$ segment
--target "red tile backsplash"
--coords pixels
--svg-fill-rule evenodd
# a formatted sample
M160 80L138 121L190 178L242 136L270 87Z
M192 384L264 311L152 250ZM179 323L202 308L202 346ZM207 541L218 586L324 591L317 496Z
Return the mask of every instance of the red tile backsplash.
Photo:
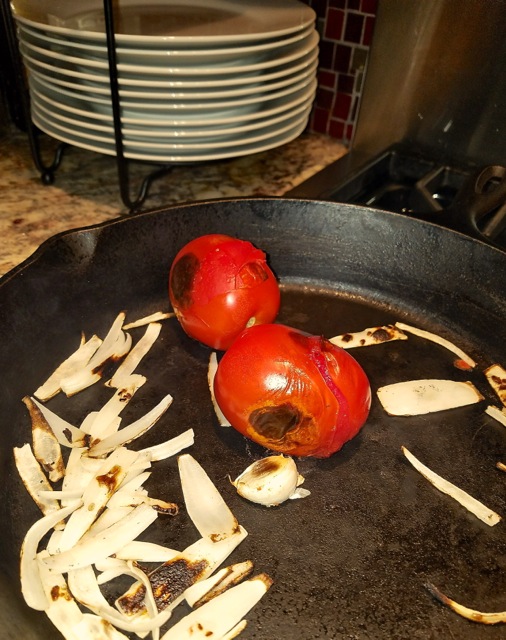
M314 9L317 15L317 27L321 37L320 46L318 81L319 86L310 122L311 130L327 134L348 144L352 137L359 103L365 64L371 42L378 0L301 0Z

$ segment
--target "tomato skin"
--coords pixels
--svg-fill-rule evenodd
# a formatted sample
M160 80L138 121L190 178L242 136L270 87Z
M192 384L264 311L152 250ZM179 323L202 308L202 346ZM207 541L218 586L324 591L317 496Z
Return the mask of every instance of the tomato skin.
M281 324L264 324L245 329L220 360L214 382L214 392L220 408L233 427L245 436L271 450L295 456L329 457L358 433L368 417L371 401L371 390L366 374L354 358L346 351L324 339Z
M280 304L280 292L276 278L267 264L265 253L248 242L220 234L212 234L196 238L183 247L175 257L169 275L169 297L174 310L185 332L191 337L215 349L226 350L240 332L253 324L271 323L276 318Z

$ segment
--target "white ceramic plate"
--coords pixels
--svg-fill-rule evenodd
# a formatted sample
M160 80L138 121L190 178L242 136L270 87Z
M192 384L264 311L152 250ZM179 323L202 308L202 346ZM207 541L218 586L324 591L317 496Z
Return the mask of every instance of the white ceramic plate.
M261 119L272 118L297 108L308 101L313 99L317 85L316 79L312 79L296 92L290 95L284 96L275 100L257 104L248 112L241 112L230 114L214 114L182 112L175 117L162 119L123 119L123 126L142 128L156 132L154 135L161 135L167 128L180 127L178 128L211 126L217 125L226 126L242 124ZM102 123L112 125L112 118L110 114L93 113L80 101L72 101L70 105L61 102L50 97L47 91L32 82L31 87L31 99L46 108L51 109L73 120L77 117L82 122L89 122L90 128L97 127Z
M295 93L316 77L318 63L316 59L312 65L303 71L271 84L266 84L247 93L236 97L215 97L212 93L198 92L166 93L159 99L154 99L151 93L143 94L133 99L124 96L125 92L119 91L123 117L138 118L163 118L171 114L190 113L196 115L204 111L216 117L220 115L234 115L239 110L253 104L263 103ZM35 80L39 90L47 89L49 96L57 96L60 102L69 103L69 100L82 100L92 106L96 111L110 115L112 111L110 93L98 94L84 90L80 85L50 78L31 69L29 76Z
M307 37L315 27L311 26L286 37L261 42L246 46L234 45L224 48L172 49L148 49L116 47L117 62L121 64L138 65L187 65L207 63L212 64L233 60L237 63L245 60L251 62L262 55L299 42ZM102 45L84 42L67 38L59 38L52 35L48 35L39 29L33 29L18 21L18 32L21 41L28 42L40 47L67 55L81 57L89 57L106 60L108 59L107 47Z
M244 130L240 127L237 133L226 132L220 135L210 132L199 138L188 138L176 134L171 136L168 130L166 136L163 131L151 137L142 131L123 129L123 140L126 147L150 153L157 153L168 150L181 152L231 149L245 144L260 143L276 134L281 134L293 127L293 123L303 117L307 118L312 105L312 97L299 108L287 113L283 121L277 122L266 121L261 128L254 130ZM67 134L74 132L84 138L96 142L113 144L115 139L113 126L88 121L82 118L73 118L62 115L57 111L44 105L42 101L35 99L32 102L32 109L56 128Z
M188 65L174 66L168 66L168 60L164 66L148 64L139 65L123 64L117 64L119 78L137 80L143 78L147 75L153 76L155 82L163 81L168 78L179 77L183 80L196 76L215 75L219 77L233 75L237 77L252 73L260 75L266 70L289 65L299 60L318 46L319 38L318 32L313 29L304 39L299 42L282 47L271 52L267 59L251 63L246 58L246 64L237 64L237 60L233 59L211 65L207 59L197 60ZM58 67L62 63L68 67L74 67L84 72L96 75L109 81L109 66L107 61L73 56L43 48L24 40L22 44L22 51L39 60L50 63L54 60Z
M292 128L282 134L278 133L271 138L260 143L246 144L224 151L211 151L200 153L186 153L166 151L158 154L138 152L127 148L124 153L126 159L145 161L163 164L182 164L203 162L240 157L269 150L290 142L299 136L307 126L307 117L295 123ZM40 116L34 108L32 114L32 120L37 127L54 138L66 143L95 152L115 156L116 152L115 146L107 143L91 141L71 130L67 133L57 129L45 118Z
M150 0L148 4L140 0L122 0L119 6L120 19L115 21L116 43L123 46L154 45L195 46L251 42L297 32L315 21L316 14L310 7L296 0ZM14 13L19 21L32 27L44 25L45 31L72 37L77 33L80 38L104 43L105 37L103 6L102 0L82 0L78 3L49 0L11 0Z
M119 88L136 87L143 89L186 89L190 88L211 89L218 89L235 87L239 88L252 83L257 84L281 78L307 68L318 56L318 46L304 56L300 60L281 66L261 75L254 73L244 73L240 77L226 78L210 75L196 76L188 80L186 79L156 80L152 78L147 79L119 78ZM80 70L79 68L64 62L57 68L30 55L26 50L22 42L20 46L27 67L33 67L40 72L47 72L51 75L56 73L73 79L86 86L97 86L109 84L109 77L105 75L94 75Z
M171 91L153 89L149 91L119 89L119 94L123 106L130 109L155 110L160 112L176 110L180 108L206 109L215 108L228 108L235 105L239 106L256 100L259 95L281 90L305 79L314 76L316 72L318 61L316 56L308 66L304 65L302 69L278 79L255 84L223 90L189 89L178 89ZM54 69L39 69L26 60L30 75L52 86L56 91L74 98L81 98L104 105L110 104L110 89L104 86L85 85L73 82L66 76L61 77Z

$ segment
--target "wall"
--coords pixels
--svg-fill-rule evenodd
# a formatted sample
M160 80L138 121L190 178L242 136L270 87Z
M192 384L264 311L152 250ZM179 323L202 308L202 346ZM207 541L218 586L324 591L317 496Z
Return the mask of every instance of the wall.
M346 143L352 138L367 57L372 36L378 0L302 0L313 8L317 15L317 27L321 37L318 82L319 86L309 126L311 130L327 134Z

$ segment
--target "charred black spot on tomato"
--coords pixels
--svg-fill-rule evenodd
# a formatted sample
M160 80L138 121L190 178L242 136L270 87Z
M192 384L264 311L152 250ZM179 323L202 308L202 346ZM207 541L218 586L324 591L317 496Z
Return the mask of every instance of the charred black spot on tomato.
M303 417L300 411L293 405L288 403L280 405L263 407L255 410L249 415L249 423L257 433L271 440L280 440L289 432L295 429L301 422Z
M184 254L173 266L170 285L173 297L177 305L184 308L190 305L192 301L192 296L191 294L195 275L199 268L200 262L196 255L192 253Z
M260 262L254 261L256 262L250 262L242 266L238 273L238 278L242 284L242 287L247 288L253 287L268 279L268 274L263 266Z

